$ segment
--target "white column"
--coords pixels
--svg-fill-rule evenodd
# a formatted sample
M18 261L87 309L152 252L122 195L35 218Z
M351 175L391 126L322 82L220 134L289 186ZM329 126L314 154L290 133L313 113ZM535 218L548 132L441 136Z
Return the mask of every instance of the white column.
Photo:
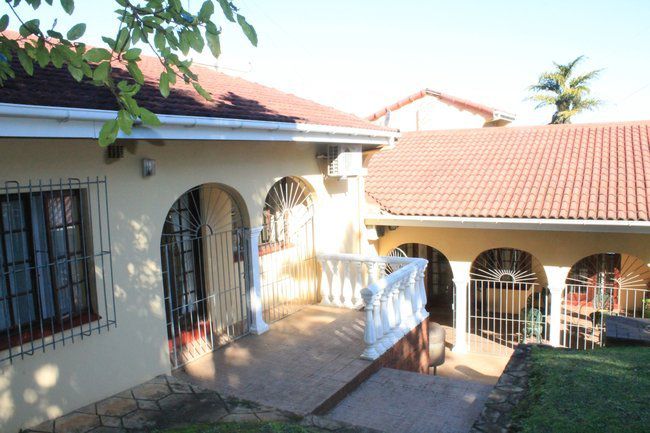
M465 353L468 351L467 340L467 323L468 301L467 297L471 263L469 262L458 262L454 261L450 263L453 273L454 289L456 294L454 307L455 311L455 342L453 351L459 353Z
M251 329L251 333L258 335L268 331L269 327L263 318L260 272L259 263L259 238L263 227L262 226L249 229L250 263L250 276L249 280L250 284L250 301L252 320Z
M320 289L322 298L320 303L327 306L332 305L332 299L331 290L333 278L333 273L330 264L330 260L326 259L320 259L321 267L321 284Z
M561 338L562 322L561 318L562 312L562 301L566 278L569 271L569 267L544 266L548 281L548 287L550 294L550 314L549 341L550 345L557 347L561 345Z

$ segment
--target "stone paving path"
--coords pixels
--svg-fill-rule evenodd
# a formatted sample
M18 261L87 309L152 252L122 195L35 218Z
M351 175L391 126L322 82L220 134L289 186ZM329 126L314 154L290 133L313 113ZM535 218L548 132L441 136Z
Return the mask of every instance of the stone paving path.
M382 368L334 408L327 416L336 421L348 422L386 432L415 433L467 433L483 408L485 402L492 389L492 385L446 377L425 375L386 368Z
M361 375L371 366L371 362L359 359L364 346L363 337L364 331L362 311L311 305L273 324L268 332L260 336L247 336L199 359L174 372L175 376L190 383L228 395L304 415L312 412L331 399L351 381Z
M248 422L279 421L294 422L311 427L313 432L361 433L373 433L372 429L357 427L315 416L301 417L287 412L245 401L232 398L224 398L216 392L192 385L170 376L158 376L150 381L60 417L23 431L25 433L87 433L150 432L162 429L183 427L195 424L206 424L232 422Z

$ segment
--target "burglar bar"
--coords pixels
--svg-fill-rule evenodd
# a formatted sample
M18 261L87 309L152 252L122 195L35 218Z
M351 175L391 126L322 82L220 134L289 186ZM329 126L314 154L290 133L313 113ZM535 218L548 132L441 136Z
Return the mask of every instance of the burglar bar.
M84 180L75 178L44 181L29 181L25 184L15 181L6 181L0 189L0 364L11 363L19 359L79 341L116 326L116 314L113 278L107 178L88 177Z

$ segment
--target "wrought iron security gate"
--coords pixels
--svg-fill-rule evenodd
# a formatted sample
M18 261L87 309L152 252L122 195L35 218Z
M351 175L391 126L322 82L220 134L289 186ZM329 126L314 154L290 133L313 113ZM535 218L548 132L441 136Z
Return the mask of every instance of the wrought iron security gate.
M204 185L190 190L178 199L169 211L163 231L161 246L162 269L170 356L173 367L177 368L248 333L250 326L250 309L248 293L248 271L250 263L247 231L242 225L241 213L229 194L215 185Z
M266 197L264 212L264 224L259 247L263 318L268 323L279 320L297 311L306 305L318 302L317 283L317 266L314 241L314 207L310 192L301 180L290 177L285 177L273 185Z
M619 316L637 318L650 318L650 269L643 261L630 255L613 253L603 253L586 257L575 264L569 273L563 295L562 306L560 344L568 348L581 349L590 349L602 346L604 342L606 320L607 316Z
M494 354L508 354L518 344L524 342L547 342L549 336L550 308L548 293L544 286L543 272L532 256L526 252L512 249L503 248L483 252L472 265L471 279L467 288L468 312L467 316L468 346L471 351Z

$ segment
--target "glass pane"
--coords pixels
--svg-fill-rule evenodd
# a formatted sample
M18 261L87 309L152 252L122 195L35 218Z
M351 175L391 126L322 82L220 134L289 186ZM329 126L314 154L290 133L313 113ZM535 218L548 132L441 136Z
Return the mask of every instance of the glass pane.
M63 228L58 228L51 230L52 244L53 251L51 251L52 255L57 258L63 258L67 257L66 236L66 230Z
M58 289L62 289L70 284L69 271L67 262L60 262L55 265L56 273L55 271L56 277L56 282Z
M71 291L69 287L59 288L58 293L57 291L59 304L60 316L64 316L71 313L72 309L71 308Z
M82 252L81 231L79 225L76 225L67 227L68 247L71 252Z
M31 294L28 294L19 296L13 298L13 306L16 324L20 323L22 325L27 324L36 320L33 298Z
M16 262L21 263L29 260L29 252L27 236L23 231L19 233L13 233L5 236L5 246L7 253L7 262Z
M26 270L21 267L15 266L8 266L9 274L9 278L11 290L11 295L17 295L24 294L32 292L32 280L30 271Z

